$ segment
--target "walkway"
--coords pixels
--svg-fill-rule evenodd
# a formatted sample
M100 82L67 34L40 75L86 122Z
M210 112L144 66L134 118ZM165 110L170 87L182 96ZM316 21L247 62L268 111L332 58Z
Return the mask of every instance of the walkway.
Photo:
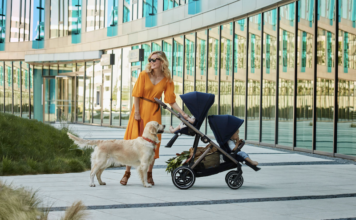
M2 179L15 185L21 185L37 189L47 204L53 204L49 219L58 219L65 207L78 200L82 200L89 210L90 219L108 220L115 219L165 219L257 219L329 219L356 218L356 162L278 149L248 145L244 146L244 151L248 152L253 159L261 163L262 171L256 172L245 166L243 167L245 183L239 190L231 190L225 183L225 173L197 179L194 186L188 190L179 190L172 184L170 176L165 171L165 161L174 155L190 148L194 139L187 137L180 137L172 148L163 148L169 140L172 134L163 134L160 157L156 162L153 174L156 185L152 188L144 188L141 183L134 169L127 186L122 186L119 182L124 173L123 168L113 168L105 170L102 177L107 184L106 186L89 187L89 172L64 174L16 176L2 177ZM125 130L115 128L79 125L71 125L70 129L81 137L89 139L122 139Z

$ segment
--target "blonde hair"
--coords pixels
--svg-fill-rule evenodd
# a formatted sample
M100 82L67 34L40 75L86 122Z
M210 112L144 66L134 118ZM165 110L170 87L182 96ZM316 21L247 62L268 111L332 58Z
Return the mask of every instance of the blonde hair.
M169 63L165 53L162 51L154 51L149 55L148 59L150 59L152 55L156 54L160 59L161 61L161 69L164 75L168 80L170 82L172 82L171 72L168 67L169 67ZM145 71L148 73L152 74L151 64L152 63L148 62L145 68Z

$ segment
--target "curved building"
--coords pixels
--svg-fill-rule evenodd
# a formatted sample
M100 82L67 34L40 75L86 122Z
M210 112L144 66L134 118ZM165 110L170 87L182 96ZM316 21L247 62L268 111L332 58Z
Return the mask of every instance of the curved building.
M59 121L107 126L126 127L133 102L131 92L136 79L147 63L147 57L152 51L161 50L168 54L177 95L197 91L215 94L215 102L208 114L231 114L244 119L245 123L240 132L247 142L338 157L356 159L356 0L133 0L0 0L0 111L49 123ZM162 111L163 124L175 126L180 122L167 112ZM213 134L205 122L201 129L208 134ZM178 95L177 102L182 105Z

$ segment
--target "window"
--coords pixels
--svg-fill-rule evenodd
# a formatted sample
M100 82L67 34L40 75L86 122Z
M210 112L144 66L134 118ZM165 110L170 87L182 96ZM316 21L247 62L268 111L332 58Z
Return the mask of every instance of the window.
M69 1L67 0L51 0L51 6L50 27L50 38L54 38L66 36L68 35L68 30L69 26L68 19L68 11Z
M87 0L87 26L86 30L89 31L91 31L101 29L105 27L105 3L109 0Z
M31 6L31 2L33 5L33 1L29 0L14 0L12 1L11 10L11 21L10 25L11 30L10 37L10 42L18 42L29 41L30 39L30 30ZM36 7L32 7L33 10ZM31 23L35 24L34 22ZM35 1L36 2L39 0Z

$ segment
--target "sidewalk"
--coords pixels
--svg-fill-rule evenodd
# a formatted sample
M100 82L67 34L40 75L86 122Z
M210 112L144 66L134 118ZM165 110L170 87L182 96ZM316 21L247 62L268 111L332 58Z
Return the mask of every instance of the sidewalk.
M180 137L172 148L163 148L170 139L172 134L163 134L160 152L160 158L156 161L153 173L155 184L152 188L144 188L134 168L127 186L122 186L119 182L124 173L124 168L109 168L103 172L102 179L108 184L104 186L89 187L89 171L81 173L0 177L4 181L40 190L39 194L44 198L45 203L53 204L49 219L57 219L63 214L61 210L75 201L80 200L88 207L89 219L109 220L114 219L166 219L275 219L327 219L356 218L356 162L345 160L278 149L248 145L244 146L243 150L250 154L251 158L260 162L262 170L256 172L243 165L244 184L239 190L232 190L225 184L225 176L226 172L208 177L197 178L194 186L188 190L179 190L173 185L170 175L165 172L166 160L181 152L190 148L193 142L193 137ZM71 125L70 129L83 138L90 139L123 139L125 129L80 125Z

